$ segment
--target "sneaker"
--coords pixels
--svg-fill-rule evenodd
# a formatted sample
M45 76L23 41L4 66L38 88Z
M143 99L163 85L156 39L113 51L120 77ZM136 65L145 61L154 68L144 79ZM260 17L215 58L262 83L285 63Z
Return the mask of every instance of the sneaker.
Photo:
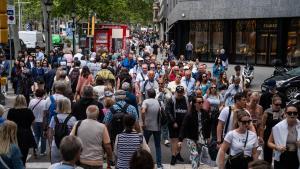
M163 165L157 165L157 169L163 169Z
M176 156L176 159L182 162L184 162L184 160L180 154L179 152Z
M164 145L168 147L170 144L169 140L165 140Z
M44 153L40 153L40 156L47 156L47 153L45 151Z
M172 156L171 161L172 162L169 164L174 165L176 164L176 159L177 161L176 156Z

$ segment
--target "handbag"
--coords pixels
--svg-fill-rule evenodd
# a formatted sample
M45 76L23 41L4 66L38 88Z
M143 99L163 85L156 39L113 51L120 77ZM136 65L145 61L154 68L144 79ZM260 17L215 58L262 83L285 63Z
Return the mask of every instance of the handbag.
M227 161L225 165L225 168L228 169L234 169L236 168L241 169L245 169L243 168L247 169L248 167L248 162L253 158L245 156L244 154L244 150L246 146L248 139L248 135L249 133L247 129L246 139L244 144L243 151L242 151L239 153L233 156L231 155L229 156Z

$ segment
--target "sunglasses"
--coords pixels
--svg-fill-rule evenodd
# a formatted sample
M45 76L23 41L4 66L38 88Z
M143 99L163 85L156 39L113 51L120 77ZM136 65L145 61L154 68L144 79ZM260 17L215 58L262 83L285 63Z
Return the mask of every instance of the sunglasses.
M194 102L196 103L203 104L204 101L196 101L198 102Z
M157 83L160 85L161 85L165 83Z
M249 124L253 121L251 120L244 120L246 121L241 120L240 122L244 125Z
M298 114L298 112L297 112L290 111L285 113L289 116L297 116Z

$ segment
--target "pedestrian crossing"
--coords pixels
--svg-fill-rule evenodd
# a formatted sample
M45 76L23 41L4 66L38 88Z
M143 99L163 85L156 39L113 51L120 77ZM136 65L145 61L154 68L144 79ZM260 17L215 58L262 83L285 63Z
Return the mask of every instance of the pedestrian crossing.
M26 169L48 169L48 168L51 164L48 162L29 162L27 163L26 164ZM189 164L177 164L173 166L172 166L169 164L163 164L164 169L192 169L191 165ZM202 165L198 168L205 169L217 169L217 167L211 167L206 165ZM76 169L81 169L81 167L77 167ZM106 168L106 166L105 164L103 168ZM115 168L113 167L112 167L113 169Z

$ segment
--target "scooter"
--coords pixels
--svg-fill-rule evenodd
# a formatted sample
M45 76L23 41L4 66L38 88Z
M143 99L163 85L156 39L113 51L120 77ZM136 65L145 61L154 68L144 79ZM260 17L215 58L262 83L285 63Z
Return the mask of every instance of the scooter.
M254 79L254 67L251 65L247 63L246 64L243 70L242 74L244 78L244 84L246 88L249 88L253 79Z

